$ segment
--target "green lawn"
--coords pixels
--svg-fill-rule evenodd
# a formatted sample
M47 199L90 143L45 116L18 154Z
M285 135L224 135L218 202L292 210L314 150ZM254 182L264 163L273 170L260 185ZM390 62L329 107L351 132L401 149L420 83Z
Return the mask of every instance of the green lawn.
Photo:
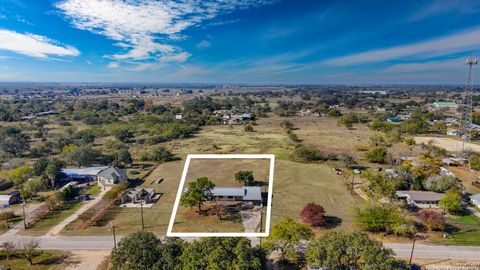
M68 254L68 253L60 251L38 251L36 255L33 260L33 264L31 267L27 260L20 258L16 253L7 260L5 254L2 250L0 253L0 269L23 270L56 270L65 269L66 265L64 262L64 260Z
M21 230L19 234L25 235L36 236L40 236L45 234L52 228L60 222L72 214L81 207L82 202L76 202L72 203L67 203L58 209L50 213L45 216L40 220L34 224L30 226L27 230Z
M459 230L452 233L450 238L442 239L442 243L448 244L461 245L480 245L480 219L472 214L463 216L455 217L451 217L447 219L447 223L454 225Z

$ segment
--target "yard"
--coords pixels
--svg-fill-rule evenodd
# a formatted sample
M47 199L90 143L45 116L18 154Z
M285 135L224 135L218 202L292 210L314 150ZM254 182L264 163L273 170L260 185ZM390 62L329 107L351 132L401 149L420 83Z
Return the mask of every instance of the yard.
M297 219L301 210L307 203L314 201L324 206L329 217L330 226L342 230L355 230L351 207L361 204L363 200L355 195L351 195L342 176L335 175L331 166L324 164L310 164L293 162L289 160L291 148L285 130L280 127L280 122L285 119L293 122L299 129L294 131L307 144L316 145L320 150L346 153L352 150L355 144L367 142L371 132L368 128L361 126L354 130L349 130L338 126L335 119L315 117L298 118L285 118L274 116L267 118L261 118L254 127L255 132L245 132L242 126L206 126L192 138L165 143L181 160L161 164L141 183L141 187L152 187L163 195L152 208L143 208L146 230L165 235L172 210L184 164L187 154L225 153L252 154L259 153L276 155L272 208L272 220L273 224L286 215ZM139 208L123 208L115 207L110 209L107 215L94 226L83 230L74 230L75 221L61 233L67 235L110 235L110 224L116 225L118 234L130 233L141 229L141 214ZM194 174L187 176L191 178L206 176L214 169L223 168L224 164L207 166L192 164L192 168L199 167ZM239 167L232 167L226 174L211 175L220 186L224 180L231 181L233 174ZM266 179L266 170L257 172L253 169L256 179ZM155 183L160 178L165 179L159 184ZM205 226L209 226L208 221Z
M456 229L451 235L448 239L442 239L441 244L464 245L480 245L480 219L472 214L468 215L448 218L447 222L453 225Z
M57 270L64 269L68 265L64 262L69 254L65 252L59 251L38 251L36 255L33 260L33 264L31 267L28 261L13 254L8 261L3 250L0 254L0 269L23 270Z

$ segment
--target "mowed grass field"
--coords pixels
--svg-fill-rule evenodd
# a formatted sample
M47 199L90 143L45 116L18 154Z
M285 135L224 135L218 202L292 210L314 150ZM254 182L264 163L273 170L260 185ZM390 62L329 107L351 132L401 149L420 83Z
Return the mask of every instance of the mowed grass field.
M268 182L270 163L270 159L195 159L191 159L184 187L185 189L189 183L200 177L207 177L218 187L240 187L244 184L235 181L234 174L239 171L252 171L256 181L261 185L264 192L268 191ZM197 208L189 209L180 205L178 209L173 228L173 232L244 232L245 230L241 220L227 220L229 219L220 220L215 216L198 215ZM208 208L208 206L204 206L204 210Z
M351 195L344 183L343 177L334 174L331 166L324 164L308 164L289 161L290 155L293 148L284 129L280 127L280 122L285 119L294 123L297 128L294 132L298 134L305 144L313 145L326 152L349 153L353 152L356 144L367 143L371 132L368 128L360 126L353 130L349 130L336 124L336 119L316 117L294 117L286 118L274 116L259 119L254 127L255 132L245 132L242 126L206 126L192 138L172 141L164 144L183 160L160 164L145 180L141 187L154 187L156 191L162 193L162 197L152 208L144 208L144 218L146 229L162 235L166 232L187 154L235 153L240 154L275 154L276 158L273 192L272 211L272 225L282 218L288 216L299 220L299 213L305 205L310 202L320 203L326 209L327 215L334 217L332 227L341 230L354 230L352 207L364 203L357 195ZM69 226L62 233L68 235L85 235L110 234L110 224L116 225L118 234L126 234L139 230L141 226L141 216L139 208L125 208L113 207L109 212L98 224L84 230L72 230L73 226ZM223 166L213 163L209 166L191 164L193 167L198 166L199 170L193 170L194 174L187 176L192 178L204 176L210 170L217 170ZM233 180L232 172L241 167L234 167L226 173L226 177L218 177L219 184L225 180L229 181ZM159 184L154 183L160 178L164 178L163 182ZM254 173L256 178L261 179L261 174ZM265 173L269 171L267 165Z

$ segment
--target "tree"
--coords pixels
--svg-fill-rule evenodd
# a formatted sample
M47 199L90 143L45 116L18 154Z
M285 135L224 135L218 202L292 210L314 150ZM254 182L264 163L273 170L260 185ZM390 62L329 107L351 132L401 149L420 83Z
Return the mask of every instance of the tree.
M37 248L39 247L39 243L38 240L34 239L32 239L22 243L20 246L21 247L20 250L19 250L22 257L29 262L30 266L34 265L33 264L33 259L36 253Z
M30 149L29 139L30 139L28 135L22 133L21 129L11 126L9 127L5 127L0 130L0 149L7 154L11 156L18 157L22 155L22 154Z
M8 260L9 260L11 256L15 249L15 244L13 242L7 241L8 242L3 242L0 246L5 253L7 261Z
M82 147L77 147L71 151L66 153L66 158L69 163L73 164L78 167L86 166L90 166L93 162L95 158L96 155L93 149L89 146L80 146Z
M365 156L369 161L383 164L384 163L386 162L388 150L384 147L376 147L367 152Z
M235 180L242 183L246 186L248 186L252 184L255 180L252 171L237 171L239 172L235 173Z
M216 238L203 238L194 241L186 246L182 253L180 260L182 265L182 269L187 270L208 269L231 270L259 270L264 269L263 267L265 259L265 254L259 249L252 247L249 239L233 237L221 238L214 237Z
M149 161L164 162L171 161L175 159L175 157L167 148L163 146L159 146L145 153L140 156L140 159L144 161Z
M180 202L184 207L192 208L196 206L198 207L198 213L201 213L201 208L205 201L211 200L212 196L212 191L215 186L207 177L201 177L192 182L189 183L187 190L182 196Z
M288 217L283 219L275 225L272 229L269 237L267 240L265 245L267 249L272 251L277 250L280 252L282 261L288 261L293 263L298 262L301 258L301 254L296 250L296 246L303 240L308 240L312 238L313 234L309 227L307 225L299 223L292 219Z
M400 261L395 260L393 250L384 248L381 242L369 238L367 234L363 233L329 232L310 242L306 254L307 265L316 267L324 267L330 269L407 269L406 265Z
M444 215L434 210L424 209L415 215L419 219L423 226L429 230L444 230L445 228L445 219Z
M163 242L152 233L143 231L139 231L122 238L116 249L112 251L112 269L117 270L148 270L152 269L157 270L170 270L181 269L179 258L182 252L182 248L183 242L179 240L168 238Z
M294 160L301 162L311 162L323 160L327 160L325 156L321 151L316 148L312 146L297 145L294 150L293 156Z
M302 210L300 214L300 216L303 222L311 226L321 226L325 225L326 222L325 217L325 212L324 208L320 205L313 202L311 202L306 205Z
M415 228L411 219L407 217L407 215L401 211L398 206L392 205L373 204L362 208L355 208L355 217L360 227L364 230L372 232L383 232L390 233L392 232L398 235L408 236L415 233Z
M36 161L35 162L32 167L32 174L35 176L42 176L44 173L49 162L50 161L46 158L41 158Z
M114 132L114 136L119 140L124 143L128 143L129 142L132 137L133 139L134 134L127 129L126 128L124 129L119 129L115 131Z
M122 148L117 151L114 154L113 166L124 167L128 164L130 164L134 161L133 160L127 148Z
M435 175L436 176L430 176L425 180L423 184L425 189L429 190L430 191L438 192L442 193L445 192L456 185L457 181L456 177Z
M470 158L470 165L471 169L478 171L480 171L480 155L471 155Z
M29 166L27 165L23 165L21 166L11 170L9 173L9 178L17 188L19 187L28 180L31 174L31 170Z
M449 212L450 213L456 213L460 212L463 208L462 209L461 199L462 197L460 192L457 187L452 187L454 188L449 189L442 198L441 200L440 198L439 204L444 210Z
M63 174L62 169L64 166L63 162L55 158L54 158L49 161L49 162L45 170L45 175L50 181L52 189L55 189L58 180L62 179L64 176L64 172Z

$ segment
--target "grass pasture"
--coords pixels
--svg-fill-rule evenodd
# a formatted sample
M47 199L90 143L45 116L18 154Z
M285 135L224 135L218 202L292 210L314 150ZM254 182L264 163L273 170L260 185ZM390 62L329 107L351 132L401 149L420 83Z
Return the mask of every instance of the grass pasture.
M234 174L239 171L252 171L256 181L258 181L258 185L262 186L262 191L266 192L268 189L268 182L270 163L270 159L201 159L193 158L190 162L184 187L187 187L189 183L200 177L207 177L218 187L240 187L244 184L235 181ZM198 215L196 208L190 209L184 207L180 205L177 212L173 229L174 232L245 232L241 219L237 218L232 220L226 219L220 220L215 216ZM205 206L203 210L207 210L209 206Z

